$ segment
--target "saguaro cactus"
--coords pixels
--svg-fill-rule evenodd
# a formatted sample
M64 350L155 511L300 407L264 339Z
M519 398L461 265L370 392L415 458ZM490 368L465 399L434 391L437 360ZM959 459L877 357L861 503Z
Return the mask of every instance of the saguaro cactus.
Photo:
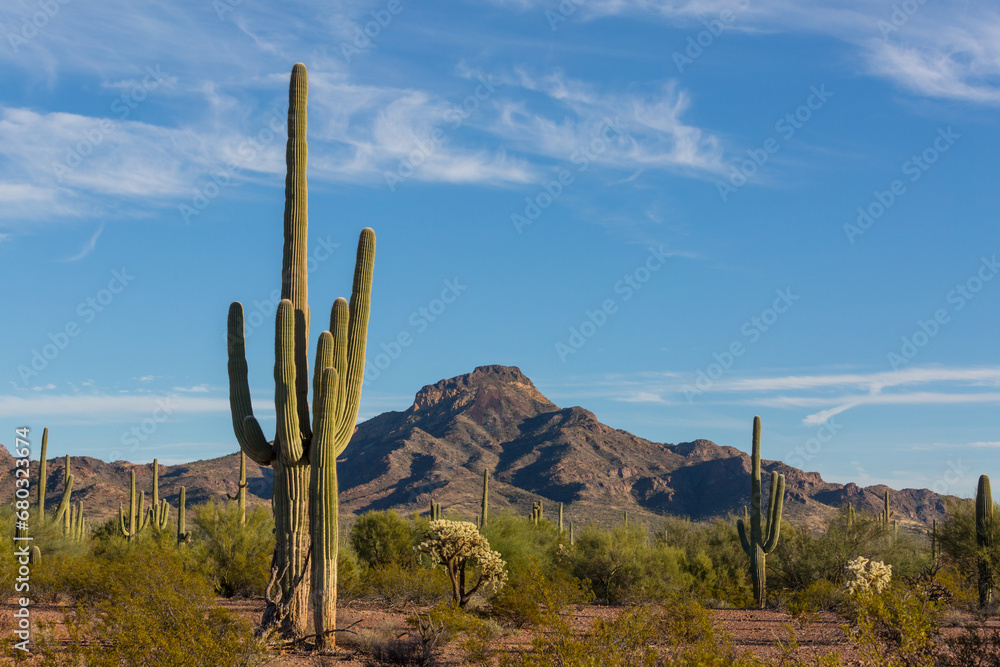
M766 555L772 551L778 542L785 484L784 476L772 471L766 530L762 525L761 494L761 465L760 446L761 424L759 416L755 416L753 425L751 486L751 503L749 515L750 531L748 536L746 529L746 522L743 518L737 521L738 534L742 545L750 560L751 579L756 602L760 608L764 608L766 600Z
M558 523L559 533L562 534L563 532L564 507L562 502L560 502L559 505L558 519Z
M57 524L61 522L63 524L64 534L68 534L70 518L69 513L71 510L71 498L74 481L74 477L70 472L70 458L68 453L65 458L64 475L64 488L63 493L54 515L54 519Z
M441 510L440 504L431 499L430 504L430 520L440 520Z
M277 626L286 639L304 637L311 585L317 649L332 648L336 614L336 568L338 547L336 458L347 446L355 428L362 386L376 237L371 229L363 229L359 239L351 301L338 298L332 306L329 330L320 334L313 379L314 415L310 421L308 349L310 320L307 280L307 145L306 141L308 85L306 67L299 62L292 68L289 97L281 300L276 313L275 364L277 431L273 441L266 440L252 410L245 357L244 316L242 305L235 301L229 309L228 342L231 411L235 435L244 453L257 464L274 466L272 504L275 520L276 546L272 566L272 581L277 587L264 613L262 627Z
M177 543L181 544L189 542L192 534L186 530L186 488L181 486L179 490L179 509L177 529Z
M152 526L156 531L162 531L166 529L169 518L169 506L166 499L160 500L159 495L159 486L158 481L159 473L158 460L154 459L152 466L153 476L152 503L148 513L147 523Z
M232 496L226 495L231 500L238 500L238 507L240 514L240 524L245 526L246 518L246 492L247 488L246 473L246 454L241 450L240 453L240 477L237 494Z
M151 515L144 511L144 492L140 492L137 499L136 492L136 479L135 470L131 469L130 474L129 507L127 516L120 502L119 506L119 532L130 541L134 540L145 528Z
M991 492L990 480L987 475L982 475L979 479L976 497L976 541L980 550L985 551L992 547L993 535L993 513L994 505ZM989 606L992 600L992 574L989 559L985 553L980 557L979 568L979 580L978 584L980 609Z
M488 469L484 468L483 477L483 490L480 529L486 526L488 515L488 510L489 476Z
M39 475L37 496L38 504L38 521L39 525L44 525L46 517L45 514L45 506L47 483L47 455L48 427L43 428L39 466Z

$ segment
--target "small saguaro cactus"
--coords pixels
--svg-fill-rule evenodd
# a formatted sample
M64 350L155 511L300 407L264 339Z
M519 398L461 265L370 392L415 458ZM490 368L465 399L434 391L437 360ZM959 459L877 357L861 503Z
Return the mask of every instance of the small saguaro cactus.
M532 506L532 510L531 514L530 519L534 525L537 525L541 517L542 511L540 502L535 501Z
M884 493L883 503L884 507L883 511L877 516L884 532L889 532L890 522L895 512L890 510L889 499L889 493L887 489Z
M737 520L738 533L743 548L750 560L751 579L756 602L759 608L764 608L766 601L766 557L777 545L779 537L785 482L784 476L776 472L772 472L766 529L762 524L761 489L761 463L760 448L761 422L759 416L755 416L753 424L752 449L751 494L751 504L748 518L750 525L750 530L748 535L745 519Z
M29 563L34 565L40 564L41 560L41 553L40 548L36 545L32 545L29 551Z
M936 562L939 556L938 550L937 539L937 523L935 518L932 523L932 529L930 532L930 537L931 553L932 561Z
M430 520L440 520L441 510L440 504L431 499L430 504Z
M576 545L575 544L574 523L571 519L570 523L570 527L569 531L570 537L570 545L572 546Z
M993 517L994 505L992 497L989 476L981 475L978 482L976 498L976 539L979 549L984 552L992 547L994 535ZM991 604L992 598L992 574L989 557L985 553L980 557L979 566L979 578L978 587L980 608L985 608Z
M856 513L854 507L850 504L846 504L846 525L849 530L853 528L854 522L856 517Z
M44 525L46 520L45 509L45 504L47 484L47 458L48 429L46 426L43 431L39 464L39 475L37 495L38 507L38 521L39 525Z
M160 531L165 530L168 524L169 516L169 506L166 499L160 500L159 495L159 471L158 460L154 459L152 466L153 476L152 503L148 513L147 523L152 526L155 530Z
M483 490L481 516L479 526L481 528L486 526L488 515L488 496L489 476L488 469L484 468L483 477Z
M240 453L240 476L237 493L232 496L227 495L228 500L237 500L240 514L240 525L243 526L246 522L246 492L247 488L246 473L246 454L241 450Z
M628 524L628 511L624 509L623 516L623 525L627 526Z
M68 534L69 514L71 507L71 498L74 481L74 476L69 473L69 455L67 455L65 464L64 487L63 493L54 515L54 519L57 524L62 522L64 529L64 533Z
M562 534L563 532L564 511L564 507L562 502L559 503L558 521L559 533Z
M188 543L191 538L191 533L186 528L186 489L182 485L179 490L179 508L177 528L177 543L180 544Z
M146 527L151 514L144 512L144 492L140 492L137 499L136 494L136 479L135 470L131 469L130 474L129 507L127 516L120 502L119 506L119 532L130 541L134 540Z

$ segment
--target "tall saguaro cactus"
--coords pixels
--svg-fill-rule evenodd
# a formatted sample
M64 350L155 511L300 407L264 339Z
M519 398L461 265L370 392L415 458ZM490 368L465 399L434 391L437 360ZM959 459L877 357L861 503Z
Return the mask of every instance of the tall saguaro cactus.
M761 424L759 416L755 416L753 425L751 486L751 503L749 515L750 531L748 536L745 519L737 520L738 534L744 550L749 558L753 590L758 607L764 608L766 600L766 555L772 551L778 542L785 484L784 476L776 472L772 472L766 529L762 524L761 495L762 497L760 444Z
M273 441L267 441L252 411L245 358L244 315L240 302L231 304L228 321L228 345L231 410L235 435L244 453L257 464L274 467L272 505L275 521L276 544L272 567L272 589L261 626L276 626L285 638L304 637L311 589L318 649L333 648L336 613L338 522L336 459L348 445L355 428L362 386L375 249L375 233L366 227L360 234L350 303L341 297L333 303L329 329L320 334L313 376L313 414L310 420L308 351L310 319L307 282L307 145L306 140L308 83L305 65L298 63L292 68L289 97L281 300L276 313L275 364L277 431Z
M483 488L481 512L480 528L485 527L487 523L488 513L489 474L488 469L484 468L483 477Z
M186 528L186 488L182 485L179 490L179 508L177 528L177 544L183 544L189 542L191 538L191 533Z
M39 466L39 475L37 496L38 504L38 521L39 525L44 525L46 517L45 514L45 504L47 484L47 459L48 427L43 428Z
M993 534L993 512L994 508L989 477L981 474L978 484L976 498L976 539L978 547L982 552L992 547ZM980 609L989 606L992 600L992 575L989 558L984 554L980 557L979 568L979 580L978 584Z
M136 479L135 470L131 469L130 474L129 506L127 516L119 503L119 532L130 541L134 540L146 527L152 514L144 512L145 499L144 492L140 492L137 499L136 494Z

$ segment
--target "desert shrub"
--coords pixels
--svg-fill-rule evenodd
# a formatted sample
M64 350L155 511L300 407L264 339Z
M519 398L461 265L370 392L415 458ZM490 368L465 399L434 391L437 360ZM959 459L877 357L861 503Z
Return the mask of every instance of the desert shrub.
M655 538L663 544L681 549L684 553L683 569L690 577L687 591L701 601L713 607L747 607L753 600L751 587L747 573L747 560L736 536L735 521L733 517L705 522L694 522L669 516Z
M415 545L410 523L391 510L386 512L372 511L368 512L359 517L349 531L349 539L351 547L361 562L371 567L383 566L394 564L411 567L415 562L413 549Z
M783 598L784 606L788 614L794 618L809 614L814 614L821 611L832 611L845 600L845 588L825 579L819 579L806 586L803 590L793 591Z
M913 591L906 588L898 582L889 586L880 593L873 588L866 589L860 588L849 594L843 609L849 623L847 630L848 637L867 665L893 667L935 665L936 646L934 638L938 633L940 605Z
M396 564L367 568L361 571L357 586L357 598L373 599L392 606L401 606L409 604L425 605L434 604L452 595L452 583L447 574L441 569L421 567L406 568Z
M270 576L271 562L275 546L274 525L272 513L262 506L247 511L245 525L241 525L239 507L234 503L220 504L210 503L195 507L193 513L194 534L192 544L184 546L181 551L189 550L193 556L205 564L205 571L213 577L215 589L220 595L227 597L247 597L264 595ZM172 543L174 537L167 535L164 539Z
M780 539L773 555L768 557L768 565L773 573L768 576L768 586L774 590L804 591L813 582L824 579L835 584L844 583L848 564L860 556L889 565L896 577L914 576L930 564L929 557L910 535L903 533L886 532L876 518L858 515L849 526L843 511L829 522L822 532L813 532L805 526L783 525Z
M961 635L946 640L947 651L940 654L937 664L943 667L1000 667L1000 630L993 628L988 628L984 622L966 624Z
M256 665L263 661L262 647L252 636L252 628L232 614L215 606L210 585L201 577L185 570L183 561L174 550L139 545L119 560L93 559L88 567L76 572L77 605L65 618L69 638L66 647L54 636L51 628L40 633L37 648L49 665L72 665L85 664L89 667L137 667L151 665L171 665L175 667L197 667L213 665Z
M438 520L431 521L418 550L446 569L452 583L454 601L464 608L474 594L481 590L485 593L499 591L508 579L505 564L499 553L491 549L487 540L471 522Z
M678 596L665 602L660 611L663 639L672 646L679 646L704 643L714 644L716 640L716 633L710 616L707 610L693 599Z
M461 638L461 647L466 653L464 663L488 663L494 652L493 644L502 634L502 629L495 621L481 618L464 610L452 601L440 603L427 613L427 622L419 615L409 618L407 622L412 627L419 630L426 625L436 628L441 627L441 639L444 644Z
M507 584L490 602L490 614L505 624L518 628L541 625L548 622L552 615L558 615L569 605L586 605L594 599L588 581L578 579L561 568L555 568L546 576L537 561L533 561L525 568L511 569Z
M489 543L491 548L499 553L511 571L526 570L532 563L536 563L547 574L555 565L555 559L559 543L568 545L568 535L559 533L557 525L545 519L536 524L525 518L516 516L499 514L491 516L486 526L481 532Z
M572 575L590 581L597 600L607 604L639 603L665 599L680 590L687 590L693 582L693 576L684 571L684 551L663 543L652 543L647 528L638 524L620 524L609 530L588 525L581 533L569 554Z
M994 524L991 528L995 536L991 547L979 548L976 539L975 501L970 499L954 499L947 503L948 518L938 526L937 537L945 561L955 566L971 587L976 587L980 574L980 564L981 560L988 564L987 570L994 583L1000 582L1000 506L995 507L993 516ZM978 593L975 599L978 604Z
M440 649L446 642L444 626L440 623L435 624L429 617L416 617L410 631L399 633L397 629L386 625L376 627L373 631L366 633L361 642L361 651L367 654L364 664L368 667L389 667L397 665L419 667L428 667L436 664Z

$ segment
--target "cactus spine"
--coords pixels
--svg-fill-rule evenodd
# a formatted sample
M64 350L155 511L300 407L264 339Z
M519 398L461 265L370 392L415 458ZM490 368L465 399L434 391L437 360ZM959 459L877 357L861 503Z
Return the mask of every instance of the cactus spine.
M488 494L489 476L488 469L484 468L483 477L483 491L480 527L485 527L488 516Z
M748 536L745 521L741 519L737 521L738 534L744 550L749 557L752 583L756 602L759 608L764 608L766 600L766 555L772 551L778 542L779 537L785 482L784 476L776 472L772 472L768 508L769 512L766 528L762 527L761 490L761 465L760 446L761 424L759 416L755 416L753 424L751 489L751 503L749 515L750 531Z
M179 492L179 509L177 529L177 543L181 544L189 542L192 534L186 530L186 488L181 485Z
M987 475L981 475L978 482L976 498L976 538L977 544L982 554L979 560L979 580L978 584L980 608L985 608L991 604L992 598L992 577L989 557L985 552L993 546L993 515L994 505L991 492L990 480Z
M45 525L45 506L47 482L47 453L48 429L46 426L43 430L39 466L38 495L38 519L39 525Z
M246 455L260 465L274 466L272 506L275 519L276 545L272 566L275 594L270 597L261 623L264 629L276 626L284 637L297 639L305 636L310 588L312 592L317 649L324 650L334 646L338 546L336 458L347 446L355 429L362 385L375 249L375 232L366 228L360 234L351 300L337 299L333 304L329 330L320 335L313 378L314 415L310 421L308 349L310 320L307 279L307 70L299 62L292 68L289 97L281 300L276 313L275 364L277 431L273 442L267 441L252 411L248 382L242 304L234 301L229 310L228 341L231 410L235 435Z

